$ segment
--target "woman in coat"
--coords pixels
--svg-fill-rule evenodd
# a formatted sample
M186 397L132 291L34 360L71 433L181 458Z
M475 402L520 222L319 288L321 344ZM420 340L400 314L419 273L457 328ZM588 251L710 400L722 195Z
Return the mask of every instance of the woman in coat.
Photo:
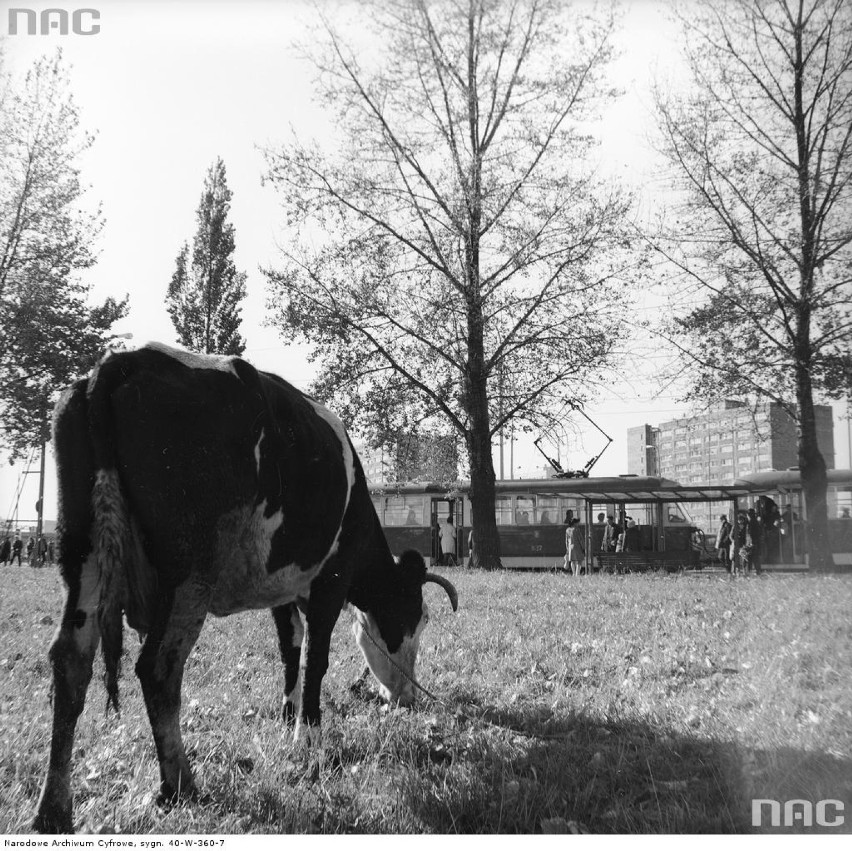
M574 576L578 576L585 562L585 547L582 534L579 525L579 518L573 518L569 522L566 532L566 553L564 561L564 567L566 571L570 568Z

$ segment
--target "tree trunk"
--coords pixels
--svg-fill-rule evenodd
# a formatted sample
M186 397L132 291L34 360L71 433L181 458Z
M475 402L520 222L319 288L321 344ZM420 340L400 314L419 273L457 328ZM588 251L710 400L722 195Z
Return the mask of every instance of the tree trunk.
M466 434L471 479L469 496L472 507L472 522L474 545L470 560L470 566L487 569L494 569L502 567L500 556L500 544L495 515L495 475L492 458L490 436L486 423L484 428L475 424ZM483 400L486 406L485 410L487 415L487 401Z
M481 304L476 296L468 300L468 357L466 366L465 385L466 406L470 424L465 436L469 461L471 481L469 498L472 506L472 522L474 546L469 566L490 569L502 568L500 559L500 545L495 516L495 474L493 465L487 383L487 374L485 368L483 324Z
M826 572L834 569L834 563L828 532L827 485L826 464L818 446L811 380L809 370L800 362L797 367L796 384L798 411L798 459L805 506L808 560L810 571Z
M828 533L826 464L818 446L811 376L813 353L811 341L811 311L814 297L815 253L815 226L812 192L809 137L809 120L803 105L804 75L802 6L793 31L795 47L794 61L794 125L796 137L798 162L799 206L802 257L800 271L800 298L794 343L798 416L798 458L805 508L809 569L818 572L825 572L834 568Z

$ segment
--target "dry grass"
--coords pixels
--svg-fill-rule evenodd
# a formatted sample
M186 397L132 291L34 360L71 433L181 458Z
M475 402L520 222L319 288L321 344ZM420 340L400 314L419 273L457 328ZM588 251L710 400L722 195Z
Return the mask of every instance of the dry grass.
M440 588L428 590L433 616L420 654L419 677L442 701L422 700L417 711L389 710L364 693L349 690L363 664L350 639L346 612L337 627L324 689L325 752L320 762L296 756L278 718L283 679L270 615L256 612L209 622L188 665L184 691L183 730L207 803L161 811L152 804L158 773L147 719L132 668L136 650L128 636L121 718L104 715L104 689L94 681L75 744L75 817L78 831L112 830L132 833L445 832L749 832L751 798L841 798L852 813L852 623L852 579L793 576L734 581L702 576L571 577L546 574L474 574L454 572L461 609L454 617ZM62 588L55 570L5 569L0 623L0 833L28 832L46 762L49 739L49 670L45 654L61 608Z

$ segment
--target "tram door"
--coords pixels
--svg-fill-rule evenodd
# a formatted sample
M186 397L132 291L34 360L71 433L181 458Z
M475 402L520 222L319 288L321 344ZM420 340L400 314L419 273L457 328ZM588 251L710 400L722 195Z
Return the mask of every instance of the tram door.
M431 502L431 529L432 549L431 556L433 564L442 564L441 538L439 533L441 525L445 523L448 517L452 516L456 532L455 546L453 556L453 563L460 564L462 559L463 500L446 497L432 497Z

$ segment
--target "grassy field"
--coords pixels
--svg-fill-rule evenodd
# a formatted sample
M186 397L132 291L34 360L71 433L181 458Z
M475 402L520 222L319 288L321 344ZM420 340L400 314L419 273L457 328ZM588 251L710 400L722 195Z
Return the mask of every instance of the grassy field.
M278 719L283 680L271 619L266 612L209 621L189 662L184 687L183 730L207 803L161 811L152 804L158 768L133 664L137 649L131 633L122 678L122 715L105 715L105 690L94 680L75 744L75 815L78 832L181 833L333 833L750 832L752 798L843 799L852 822L852 578L780 577L731 581L719 576L644 576L573 578L560 574L478 574L447 570L460 591L460 611L454 616L441 588L427 586L433 617L424 637L418 675L441 702L421 697L416 711L386 708L366 690L349 689L363 667L344 611L336 631L323 695L325 751L320 761L296 755ZM49 668L45 654L61 610L62 586L55 570L4 569L0 621L0 833L28 832L44 770L49 740Z

